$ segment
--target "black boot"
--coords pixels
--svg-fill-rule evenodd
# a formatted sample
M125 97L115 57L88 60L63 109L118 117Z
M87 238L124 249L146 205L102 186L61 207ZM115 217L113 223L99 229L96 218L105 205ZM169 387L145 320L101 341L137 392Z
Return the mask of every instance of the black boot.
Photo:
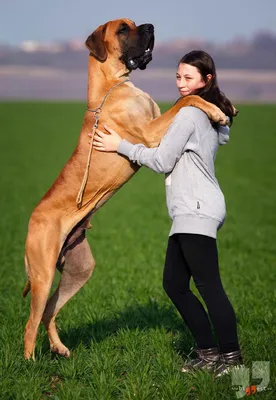
M188 358L194 350L197 355L197 357L193 359L189 359L184 365L181 369L181 372L192 372L194 371L203 369L204 370L213 370L216 364L219 360L220 356L218 347L212 347L214 348L202 349L198 348L192 349L193 350L189 353Z
M242 355L240 350L236 350L238 351L234 351L220 354L220 357L215 368L214 367L214 372L215 378L219 377L226 374L230 374L232 370L236 370L240 368L244 368L245 367L243 363Z

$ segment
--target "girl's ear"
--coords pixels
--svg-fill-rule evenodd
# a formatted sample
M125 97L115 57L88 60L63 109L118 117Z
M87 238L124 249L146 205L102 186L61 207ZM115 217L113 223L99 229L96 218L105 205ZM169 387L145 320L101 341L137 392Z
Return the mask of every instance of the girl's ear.
M213 75L209 74L205 77L207 78L207 82L209 82L212 78L212 76Z

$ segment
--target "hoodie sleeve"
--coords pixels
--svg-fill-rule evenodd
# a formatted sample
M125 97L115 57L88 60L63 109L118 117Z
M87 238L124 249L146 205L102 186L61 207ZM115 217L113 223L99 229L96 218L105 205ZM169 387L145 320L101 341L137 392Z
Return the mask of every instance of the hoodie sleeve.
M183 153L184 148L192 133L194 132L195 128L194 124L191 118L180 110L171 124L166 134L162 139L158 147L154 148L148 148L142 144L136 144L134 145L124 139L120 143L119 147L117 151L119 154L127 156L131 161L141 166L144 165L159 173L166 173L171 172L177 162Z
M227 126L219 126L218 132L219 138L219 144L222 145L226 144L229 140L229 138L230 128Z

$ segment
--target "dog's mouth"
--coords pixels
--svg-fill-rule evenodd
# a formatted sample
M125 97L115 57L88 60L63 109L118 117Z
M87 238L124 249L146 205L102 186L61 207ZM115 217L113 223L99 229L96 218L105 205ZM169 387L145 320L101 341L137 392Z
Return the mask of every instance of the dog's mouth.
M138 68L142 70L146 69L147 64L152 60L152 53L154 45L154 35L152 35L147 45L145 50L141 53L137 55L131 55L132 51L129 51L128 54L123 56L122 59L129 70L134 70Z

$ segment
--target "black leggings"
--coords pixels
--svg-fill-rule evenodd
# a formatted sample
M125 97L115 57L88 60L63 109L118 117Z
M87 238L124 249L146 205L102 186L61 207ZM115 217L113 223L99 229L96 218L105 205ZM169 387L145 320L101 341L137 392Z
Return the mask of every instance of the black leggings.
M216 239L203 235L182 233L184 234L175 234L169 238L163 277L163 287L181 315L196 340L198 347L203 349L213 347L217 345L213 335L211 325L207 314L202 304L189 288L190 279L192 276L198 290L206 304L212 324L218 340L221 352L227 352L239 350L239 346L237 334L236 317L232 306L223 288L219 271L217 246Z

